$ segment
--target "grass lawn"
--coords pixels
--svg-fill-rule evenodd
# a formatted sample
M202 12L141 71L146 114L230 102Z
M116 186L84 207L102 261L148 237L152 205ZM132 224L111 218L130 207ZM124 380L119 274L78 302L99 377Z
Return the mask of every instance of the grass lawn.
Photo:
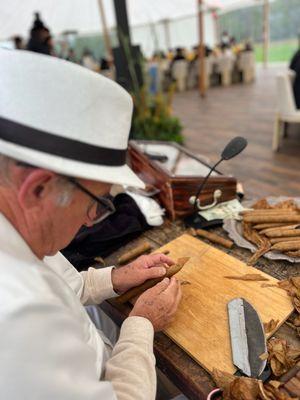
M269 55L269 62L289 62L292 57L298 48L298 40L290 40L288 41L273 42L270 44ZM255 48L256 62L263 62L263 49L262 44L256 44Z

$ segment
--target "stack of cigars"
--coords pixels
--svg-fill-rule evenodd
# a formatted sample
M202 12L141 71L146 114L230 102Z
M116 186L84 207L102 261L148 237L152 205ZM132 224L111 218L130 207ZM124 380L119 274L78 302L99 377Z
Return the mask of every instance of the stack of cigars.
M257 251L250 259L248 265L254 265L260 257L269 251L283 253L293 258L300 258L300 207L292 200L287 200L271 206L264 198L252 206L252 209L241 212L242 220L243 236L249 241L257 246Z

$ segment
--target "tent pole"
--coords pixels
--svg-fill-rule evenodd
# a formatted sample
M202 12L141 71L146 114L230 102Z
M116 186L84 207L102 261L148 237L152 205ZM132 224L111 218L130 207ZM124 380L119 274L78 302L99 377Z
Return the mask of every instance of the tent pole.
M205 58L204 37L204 12L203 8L204 4L203 0L198 0L198 8L199 30L199 90L201 97L205 97L206 92L205 81Z
M103 33L106 51L107 54L109 59L108 58L108 63L110 67L113 63L113 53L110 38L107 26L106 18L104 8L102 1L103 0L98 0L98 4L101 20L102 25L103 29Z
M269 0L264 0L263 11L263 60L264 68L268 66L269 51L270 37L270 21L269 23L270 15L270 5Z
M216 9L212 11L214 21L215 35L216 44L219 44L220 42L220 19L217 9Z
M164 28L165 37L165 41L167 52L171 47L171 42L170 27L170 23L169 19L162 20L162 21Z

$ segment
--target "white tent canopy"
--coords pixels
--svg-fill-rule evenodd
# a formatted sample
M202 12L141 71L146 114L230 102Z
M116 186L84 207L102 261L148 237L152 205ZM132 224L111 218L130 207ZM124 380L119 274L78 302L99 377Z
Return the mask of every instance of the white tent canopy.
M68 30L74 30L81 34L100 32L102 31L97 0L11 0L0 2L0 39L4 40L16 35L27 36L33 20L33 12L39 11L46 25L50 27L52 33L56 35ZM166 19L170 20L189 15L196 15L197 11L197 0L127 0L128 13L130 25L134 26L152 23ZM256 3L260 0L206 0L207 5L217 5L225 9ZM115 17L113 7L113 0L103 0L109 28L115 26Z

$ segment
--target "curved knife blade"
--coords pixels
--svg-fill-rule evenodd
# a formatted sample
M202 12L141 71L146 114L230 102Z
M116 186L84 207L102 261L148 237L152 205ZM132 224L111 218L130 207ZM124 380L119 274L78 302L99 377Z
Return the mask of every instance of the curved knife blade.
M232 351L233 363L238 368L246 375L250 377L257 378L261 375L266 366L267 361L259 358L263 353L267 352L266 340L263 325L258 314L251 304L244 299L238 298L228 302L228 310Z

